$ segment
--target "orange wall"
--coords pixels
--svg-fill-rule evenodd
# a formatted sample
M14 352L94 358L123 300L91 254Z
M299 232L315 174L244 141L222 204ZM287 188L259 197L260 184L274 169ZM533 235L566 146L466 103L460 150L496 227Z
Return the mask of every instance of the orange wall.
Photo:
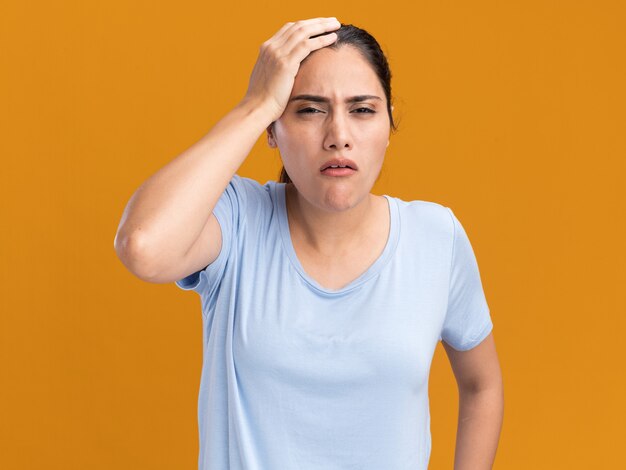
M622 447L626 417L624 404L625 262L625 43L623 2L613 1L343 2L319 1L310 7L288 2L250 2L230 14L230 6L203 1L171 2L21 2L10 0L0 6L0 196L2 217L0 321L0 469L192 469L198 460L196 411L201 362L201 319L199 298L172 285L147 284L133 277L116 257L112 242L126 201L143 181L207 132L244 95L260 44L287 21L328 15L367 29L378 38L390 59L399 131L391 139L383 174L373 192L450 205L465 226L477 255L505 380L505 418L495 469L563 469L626 468ZM434 359L430 383L433 445L430 469L452 469L458 390L441 344ZM238 173L263 182L277 177L280 156L261 139Z

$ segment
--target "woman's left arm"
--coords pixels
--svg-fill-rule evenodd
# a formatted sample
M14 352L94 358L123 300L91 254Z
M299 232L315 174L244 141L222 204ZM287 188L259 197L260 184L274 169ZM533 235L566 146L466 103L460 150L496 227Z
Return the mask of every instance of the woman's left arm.
M457 382L459 393L459 413L454 466L454 470L491 470L494 462L503 420L504 403L503 382L498 358L492 332L480 344L468 351L457 351L443 341L443 345L451 364Z

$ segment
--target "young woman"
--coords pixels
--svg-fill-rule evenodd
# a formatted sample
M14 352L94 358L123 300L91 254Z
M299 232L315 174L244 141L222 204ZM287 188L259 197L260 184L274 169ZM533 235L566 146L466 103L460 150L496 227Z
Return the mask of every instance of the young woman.
M204 353L199 399L200 470L427 469L431 448L428 382L431 361L437 342L442 340L458 383L460 400L455 469L490 469L494 460L503 417L503 389L490 318L474 253L465 231L451 209L431 201L409 201L369 193L380 173L393 124L389 65L377 41L365 31L326 17L288 23L262 45L244 98L199 141L151 177L131 196L114 241L119 257L132 273L149 282L175 282L179 287L197 292L202 298ZM279 182L269 181L264 185L235 173L264 131L271 147L278 147L284 165Z

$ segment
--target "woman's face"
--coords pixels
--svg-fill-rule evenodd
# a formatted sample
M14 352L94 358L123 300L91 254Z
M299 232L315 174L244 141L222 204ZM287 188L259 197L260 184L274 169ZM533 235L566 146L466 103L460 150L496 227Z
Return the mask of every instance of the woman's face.
M380 172L389 140L390 124L384 91L374 70L354 47L347 45L335 50L327 48L319 49L308 56L299 68L288 104L283 114L274 124L273 131L269 138L270 146L279 148L283 164L299 194L312 204L323 210L344 210L355 206L368 196ZM357 168L348 175L334 176L329 171L321 171L327 162L334 158L351 160Z

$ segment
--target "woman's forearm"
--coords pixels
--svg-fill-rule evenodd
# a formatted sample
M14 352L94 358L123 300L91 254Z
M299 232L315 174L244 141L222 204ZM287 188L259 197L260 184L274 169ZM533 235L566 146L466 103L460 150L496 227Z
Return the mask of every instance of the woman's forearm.
M143 265L151 265L153 270L159 270L150 260L159 259L161 263L172 264L182 257L196 239L221 195L236 171L248 155L258 138L271 121L271 116L260 103L243 101L219 121L214 126L205 136L146 180L135 192L126 207L116 235L115 246L120 256Z
M455 455L454 470L491 470L494 462L503 420L504 401L502 385L477 391L469 390L459 392L459 413Z

